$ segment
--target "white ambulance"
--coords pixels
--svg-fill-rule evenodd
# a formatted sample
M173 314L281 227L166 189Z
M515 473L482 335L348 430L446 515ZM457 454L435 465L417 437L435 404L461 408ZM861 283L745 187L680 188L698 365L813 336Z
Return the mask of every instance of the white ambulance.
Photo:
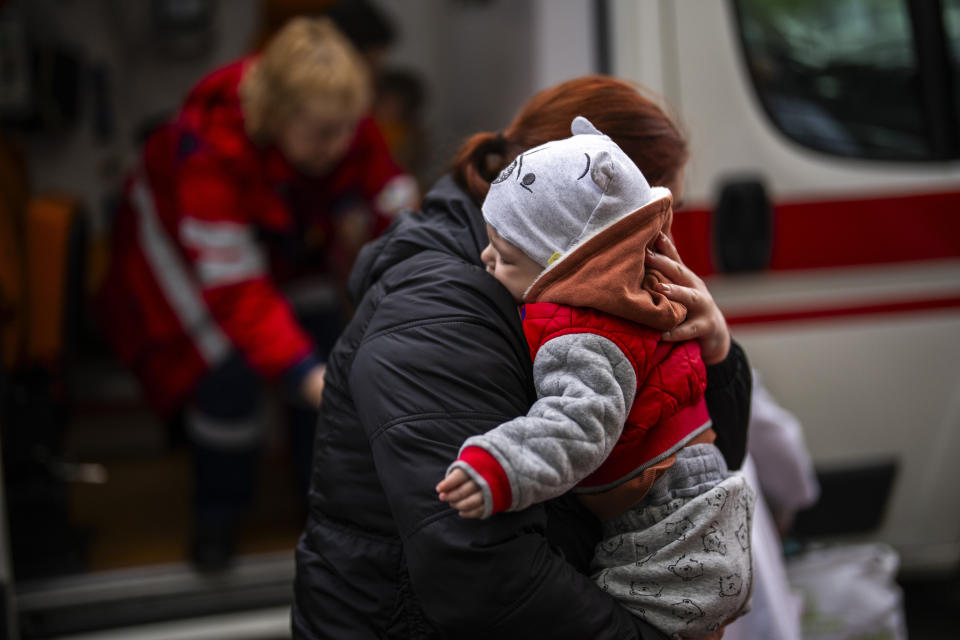
M799 530L821 536L887 541L899 550L905 571L949 571L960 562L960 128L960 2L747 0L634 2L616 0L606 5L611 72L659 90L687 128L692 147L684 209L677 214L674 230L684 260L706 278L736 337L776 398L800 419L824 487L820 506L799 520Z

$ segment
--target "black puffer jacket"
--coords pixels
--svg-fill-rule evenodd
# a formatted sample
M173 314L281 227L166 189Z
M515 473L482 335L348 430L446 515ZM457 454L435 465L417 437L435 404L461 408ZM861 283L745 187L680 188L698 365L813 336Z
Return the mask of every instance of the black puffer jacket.
M385 235L364 249L351 276L351 291L358 303L356 314L330 355L324 398L315 444L309 519L298 547L293 626L295 638L528 638L658 638L663 637L622 608L583 574L600 534L597 521L571 497L481 521L462 519L436 496L435 489L464 440L524 413L535 399L530 360L515 304L507 291L483 269L479 256L488 240L479 210L448 176L426 196L422 211L402 216ZM738 466L743 454L750 385L749 366L736 346L726 361L708 371L708 401L727 459Z

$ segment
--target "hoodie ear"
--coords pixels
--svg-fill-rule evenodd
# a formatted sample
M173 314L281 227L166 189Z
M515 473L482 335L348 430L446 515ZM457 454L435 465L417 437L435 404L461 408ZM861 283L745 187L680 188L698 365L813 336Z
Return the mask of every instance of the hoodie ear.
M595 154L590 171L591 177L595 184L599 187L602 192L606 193L609 187L616 177L617 169L618 168L613 158L609 152L604 150Z
M582 116L578 116L572 121L571 128L572 135L597 135L604 136L604 134L597 129L588 119Z

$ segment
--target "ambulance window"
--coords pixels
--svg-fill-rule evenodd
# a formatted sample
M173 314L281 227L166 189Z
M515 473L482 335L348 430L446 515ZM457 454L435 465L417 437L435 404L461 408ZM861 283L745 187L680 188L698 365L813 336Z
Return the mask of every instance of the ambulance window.
M952 60L954 103L958 124L960 124L960 0L945 0L943 5L944 9L944 25L950 49L949 54Z
M947 34L951 47L951 52L955 66L960 64L960 0L944 0L944 20Z
M933 157L920 96L918 66L908 6L904 0L736 0L747 63L763 106L777 126L792 139L814 149L843 156L893 160L921 160ZM956 2L948 2L956 22ZM954 33L954 53L958 44Z

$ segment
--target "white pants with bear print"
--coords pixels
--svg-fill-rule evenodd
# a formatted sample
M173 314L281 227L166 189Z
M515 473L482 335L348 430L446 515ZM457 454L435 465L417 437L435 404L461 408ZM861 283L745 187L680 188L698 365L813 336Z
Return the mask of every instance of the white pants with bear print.
M712 443L687 446L678 452L676 463L656 481L648 494L624 514L604 523L603 541L596 548L591 572L599 586L612 595L626 608L673 638L702 638L749 610L749 598L752 586L752 568L750 542L754 492L741 474L729 472L719 450Z

